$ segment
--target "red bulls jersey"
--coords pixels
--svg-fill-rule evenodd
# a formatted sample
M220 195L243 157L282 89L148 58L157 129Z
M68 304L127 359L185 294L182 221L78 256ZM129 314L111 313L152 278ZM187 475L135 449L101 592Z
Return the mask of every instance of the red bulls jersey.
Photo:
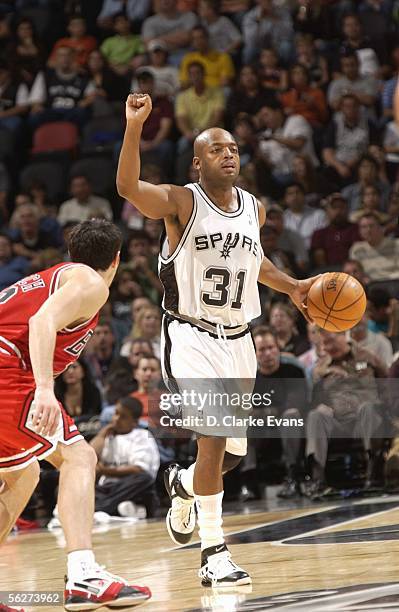
M62 263L32 275L21 280L0 292L0 353L16 355L20 358L22 367L31 369L29 354L29 320L40 308L50 295L57 290L62 271L75 266L79 266L84 264ZM55 376L64 371L69 364L77 360L92 335L98 320L98 313L91 320L73 328L65 328L57 333L53 367Z

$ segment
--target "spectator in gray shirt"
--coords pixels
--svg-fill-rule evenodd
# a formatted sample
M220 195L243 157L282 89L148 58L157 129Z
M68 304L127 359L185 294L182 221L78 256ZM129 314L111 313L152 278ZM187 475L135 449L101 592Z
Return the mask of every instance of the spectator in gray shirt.
M332 81L328 89L328 103L335 112L340 109L343 96L349 93L353 95L362 106L371 110L371 115L374 115L374 108L378 94L379 89L377 80L370 76L361 76L359 69L359 61L356 53L352 52L341 57L341 71L343 76Z
M220 0L200 0L198 11L202 21L202 25L208 30L210 46L217 51L233 54L239 49L242 41L241 33L229 18L220 15Z
M169 60L172 65L178 66L185 53L189 50L190 46L191 29L197 24L197 18L195 14L191 12L179 12L176 8L176 0L156 0L155 5L155 14L144 21L141 34L146 45L155 40L165 42L168 46L170 55Z
M294 256L296 265L301 271L305 271L308 267L309 255L302 237L298 232L284 227L284 214L282 208L276 204L272 204L267 210L266 225L272 227L277 233L279 237L277 245L279 249L285 252L291 252Z
M256 58L261 48L270 47L274 48L283 61L288 61L292 58L293 50L293 42L294 34L292 20L288 10L276 8L273 4L272 0L257 0L258 5L247 13L243 20L243 32L244 40L243 63L250 63Z

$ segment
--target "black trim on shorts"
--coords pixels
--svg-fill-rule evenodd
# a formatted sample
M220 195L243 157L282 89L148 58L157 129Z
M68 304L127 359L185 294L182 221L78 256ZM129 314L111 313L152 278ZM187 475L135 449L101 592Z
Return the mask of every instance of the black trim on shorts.
M165 340L164 357L164 365L165 371L167 378L165 382L168 388L171 393L179 393L179 387L177 382L175 378L172 373L171 363L170 356L171 356L172 344L168 328L171 318L168 317L166 312L163 319L163 332Z
M181 319L177 316L175 316L170 313L164 313L165 320L171 321L176 320L182 324L187 324L195 328L201 332L208 333L211 337L215 339L219 339L218 333L213 333L195 324L190 321L188 321ZM246 329L239 333L226 337L227 340L232 340L237 339L243 337L250 332L249 325ZM211 323L204 320L204 322L216 326L214 323Z

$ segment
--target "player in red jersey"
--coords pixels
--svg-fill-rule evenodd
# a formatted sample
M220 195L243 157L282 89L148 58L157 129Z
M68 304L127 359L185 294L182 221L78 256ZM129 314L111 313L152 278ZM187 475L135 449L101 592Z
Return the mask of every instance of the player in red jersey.
M108 298L110 286L117 270L122 239L119 229L109 221L91 220L79 224L70 235L69 250L72 263L60 264L21 280L0 293L0 542L4 541L25 506L37 484L40 472L38 460L45 458L60 471L58 509L67 544L68 564L64 604L66 610L95 610L103 605L128 607L146 600L152 595L148 588L128 585L126 581L109 573L96 564L92 549L91 534L94 506L94 492L96 457L94 450L85 442L74 424L54 395L54 378L78 358L93 333L98 317L98 312Z

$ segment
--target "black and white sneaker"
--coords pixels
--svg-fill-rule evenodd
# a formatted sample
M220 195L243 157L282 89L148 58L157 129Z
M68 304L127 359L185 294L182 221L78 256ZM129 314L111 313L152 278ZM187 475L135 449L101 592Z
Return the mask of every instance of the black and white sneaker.
M203 550L201 554L201 568L198 574L201 579L202 586L216 588L234 587L251 584L252 580L248 573L238 566L232 561L230 553L225 543L218 546L214 546Z
M190 541L195 528L196 517L195 516L195 506L194 497L188 494L183 487L181 483L180 476L182 469L178 464L173 464L165 470L164 477L165 487L171 500L171 507L168 512L166 518L166 524L168 532L173 542L178 545L185 545Z

